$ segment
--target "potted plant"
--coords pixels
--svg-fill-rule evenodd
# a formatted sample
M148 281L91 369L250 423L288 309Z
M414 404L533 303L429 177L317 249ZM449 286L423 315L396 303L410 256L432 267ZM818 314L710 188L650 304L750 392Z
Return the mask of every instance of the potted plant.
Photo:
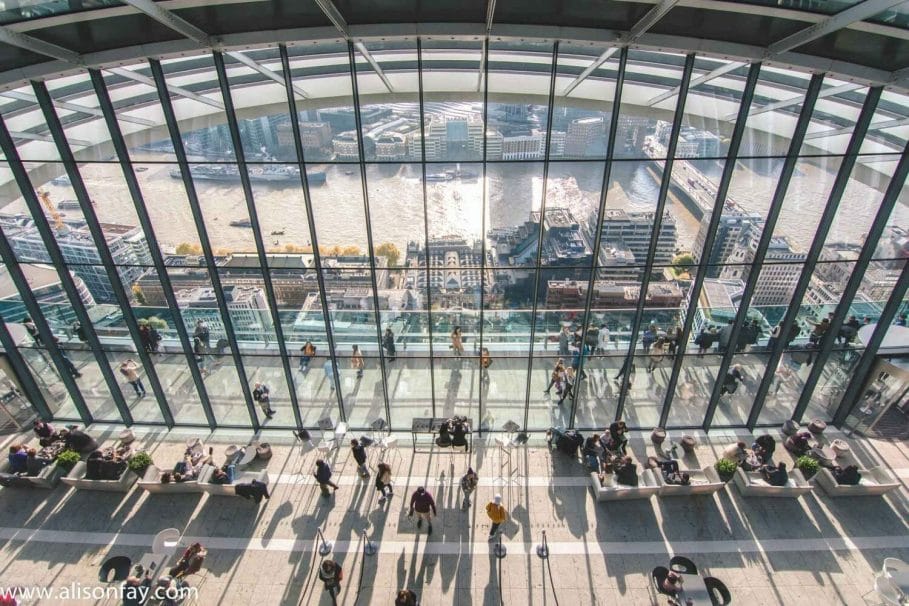
M735 461L727 458L722 458L715 462L714 466L721 480L727 482L732 479L739 464Z
M130 457L128 465L130 470L137 474L140 478L143 477L148 467L153 464L153 460L148 453L144 451L139 451Z
M76 451L67 449L59 453L56 458L57 465L63 469L67 474L81 459L81 455Z
M802 473L806 480L811 478L818 473L820 467L818 461L808 456L802 455L796 461L796 466Z

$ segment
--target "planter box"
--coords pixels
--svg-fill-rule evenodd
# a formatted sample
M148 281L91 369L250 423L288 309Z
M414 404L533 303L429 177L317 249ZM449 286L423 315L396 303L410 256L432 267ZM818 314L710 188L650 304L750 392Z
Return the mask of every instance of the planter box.
M235 485L252 482L254 480L268 485L268 475L266 470L239 472L235 477L233 484L214 484L209 481L216 467L209 465L204 465L198 477L198 485L202 491L212 495L227 496L236 496L236 492Z
M727 484L721 480L717 472L713 466L708 466L700 470L679 470L682 472L688 473L690 477L691 483L687 486L671 484L667 484L658 469L654 469L653 473L660 487L660 496L680 496L703 495L711 495L720 490Z
M789 481L786 486L773 486L767 483L759 472L746 472L739 467L734 477L734 481L743 496L773 497L782 498L797 498L804 494L811 492L812 486L805 479L801 472L796 468L789 473Z
M12 486L25 486L36 487L46 489L53 489L64 475L64 471L55 461L43 468L39 474L35 476L21 475L13 482ZM8 460L0 461L0 473L4 474L9 473L10 466Z
M138 482L138 486L150 494L172 494L201 493L202 490L197 480L179 482L161 483L161 479L162 471L152 464L147 469L144 475Z
M137 476L127 467L121 476L115 480L93 480L85 478L87 466L85 461L80 461L73 468L61 481L66 484L82 490L88 490L125 493L129 491L137 480Z
M611 486L602 486L597 473L590 473L591 485L596 501L608 501L642 499L648 499L654 495L659 494L661 488L653 471L649 469L645 469L638 477L639 482L638 486L628 486L620 484L616 484Z
M844 485L838 484L834 476L829 469L822 468L811 481L821 486L830 497L878 496L899 488L899 482L890 472L881 466L877 466L866 470L860 468L861 479L859 485Z

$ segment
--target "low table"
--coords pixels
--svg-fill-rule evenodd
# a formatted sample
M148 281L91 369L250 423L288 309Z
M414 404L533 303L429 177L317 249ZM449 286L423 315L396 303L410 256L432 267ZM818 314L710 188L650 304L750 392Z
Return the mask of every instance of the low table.
M830 446L816 446L809 451L808 455L817 460L819 464L825 467L836 467L836 462L837 454Z
M144 575L149 577L154 580L167 573L165 567L172 554L163 553L155 554L150 553L145 555L139 560L138 564L142 566L144 570Z
M909 595L909 571L900 570L892 572L889 576L893 583L900 591L904 600L906 600Z
M683 574L681 590L678 593L677 597L680 603L684 606L688 606L688 600L691 600L690 604L693 606L712 606L712 601L710 595L703 578L698 574Z

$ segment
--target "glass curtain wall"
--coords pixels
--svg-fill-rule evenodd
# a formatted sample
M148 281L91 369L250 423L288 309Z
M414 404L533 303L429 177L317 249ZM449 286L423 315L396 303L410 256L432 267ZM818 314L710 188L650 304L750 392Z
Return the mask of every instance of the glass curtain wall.
M497 431L509 420L534 431L557 425L601 429L621 414L632 427L776 424L795 415L832 419L864 348L861 327L877 321L906 262L909 216L903 184L891 185L909 136L909 99L883 90L852 163L846 153L866 101L877 92L824 76L815 102L806 103L811 75L762 65L752 92L745 89L750 67L696 56L684 105L678 108L686 55L553 40L508 41L426 37L350 43L330 41L181 57L65 76L0 97L0 223L3 316L56 419L237 427L315 427L325 417L364 429L381 417L395 430L407 430L413 418L465 414L484 430ZM134 361L144 385L139 391L119 369ZM781 336L776 329L794 309L793 331ZM825 318L842 325L837 334L824 335ZM741 140L731 147L738 116L744 116ZM807 122L804 137L792 142L800 117ZM736 344L729 337L737 317L743 326ZM31 336L46 327L54 342ZM711 398L717 382L734 386ZM620 394L623 367L629 391ZM718 199L725 174L729 191ZM750 284L750 305L740 305Z

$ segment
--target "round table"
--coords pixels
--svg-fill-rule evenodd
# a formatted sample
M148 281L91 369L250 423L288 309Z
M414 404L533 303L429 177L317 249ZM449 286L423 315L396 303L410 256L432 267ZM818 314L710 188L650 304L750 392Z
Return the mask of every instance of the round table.
M837 454L830 446L816 446L809 451L809 456L816 459L823 467L834 467Z

